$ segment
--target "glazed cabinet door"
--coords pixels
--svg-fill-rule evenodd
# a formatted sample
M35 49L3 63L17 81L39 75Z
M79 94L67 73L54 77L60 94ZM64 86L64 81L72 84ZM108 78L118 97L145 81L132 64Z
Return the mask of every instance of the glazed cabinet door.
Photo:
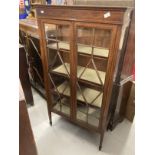
M77 76L76 91L77 89L76 98L76 119L79 123L83 123L87 126L91 126L95 128L99 128L100 124L101 112L104 107L104 103L103 102L106 78L106 76L109 54L112 46L112 42L114 35L113 33L114 31L113 27L109 25L86 23L80 23L80 22L75 24L76 34L76 55L77 69L77 73L76 71Z
M71 92L70 90L71 82L71 76L70 72L71 68L70 66L71 62L71 26L69 22L62 21L48 20L48 22L44 22L43 26L44 28L44 40L46 45L45 50L45 62L47 66L48 73L49 83L48 85L52 104L52 111L61 115L63 115L70 118L71 116L71 100L70 96Z

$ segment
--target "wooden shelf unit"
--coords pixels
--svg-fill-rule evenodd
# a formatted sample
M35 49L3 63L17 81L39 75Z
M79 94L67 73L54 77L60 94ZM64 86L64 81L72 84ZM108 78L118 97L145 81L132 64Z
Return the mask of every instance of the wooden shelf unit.
M39 94L45 98L46 98L45 91L44 81L43 76L43 70L41 57L40 46L40 39L38 31L38 27L37 20L32 18L33 19L24 19L19 21L20 43L24 46L26 53L29 77L31 85Z

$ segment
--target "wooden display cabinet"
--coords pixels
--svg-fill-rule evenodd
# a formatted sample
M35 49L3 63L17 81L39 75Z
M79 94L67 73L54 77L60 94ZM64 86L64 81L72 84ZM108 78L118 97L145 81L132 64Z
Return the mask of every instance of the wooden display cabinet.
M38 22L41 39L41 54L44 70L44 78L47 96L48 110L50 124L52 124L51 112L59 114L72 122L89 130L95 131L101 134L100 141L99 150L101 150L104 133L111 116L109 109L113 93L113 86L118 78L121 66L120 66L123 60L128 33L128 32L132 10L124 7L102 7L60 6L38 6L36 8Z
M33 88L37 90L40 94L41 95L45 98L46 97L45 92L44 82L43 75L43 70L41 57L40 44L40 39L38 31L38 25L36 19L23 19L25 20L20 20L19 25L20 33L19 31L19 36L20 42L25 48L27 58L28 70L30 82Z

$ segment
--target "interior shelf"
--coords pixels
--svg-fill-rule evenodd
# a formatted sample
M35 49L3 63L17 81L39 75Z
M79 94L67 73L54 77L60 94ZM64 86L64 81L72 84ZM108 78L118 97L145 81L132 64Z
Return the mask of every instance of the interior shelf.
M97 110L93 108L89 107L88 110L88 115L92 115L90 116L97 118L95 119L99 119L100 115L100 110ZM77 110L82 113L85 114L87 114L87 107L85 106L86 107L82 106L77 106Z
M93 55L95 56L106 57L107 59L109 52L109 50L104 48L98 47L93 47L94 48ZM78 44L78 53L87 54L87 55L91 55L92 49L92 47L91 46L80 44ZM65 42L58 42L59 49L66 50L70 50L70 44ZM51 43L53 44L48 44L47 47L53 49L57 49L57 43Z
M87 111L86 107L77 107L78 111L77 109L77 113L76 116L78 120L85 122L87 122L87 117L88 119L88 123L94 126L98 126L99 122L100 112L98 112L98 111L94 109L89 107L88 114L88 118L86 112ZM61 101L62 104L61 105L59 101L53 108L55 110L61 112L66 115L69 116L70 114L70 108L68 102L69 104L69 100L65 98L64 97Z
M109 52L109 50L104 48L98 47L94 47L93 55L95 56L106 57L107 59ZM90 46L79 44L78 45L78 52L80 53L87 54L91 54L92 50L92 47Z
M70 115L70 109L69 104L69 100L68 100L65 98L64 97L61 101L62 104L61 105L59 101L53 108L54 109L58 111L60 111L65 114L68 115Z
M101 108L102 100L103 93L100 94L100 92L96 90L85 87L82 87L81 85L81 91L82 91L84 96L85 96L87 102L93 106ZM64 83L60 84L57 88L58 92L62 95L66 96L70 96L70 87L69 83L65 81ZM86 102L85 101L79 89L77 88L78 89L77 92L77 100L82 102ZM92 104L91 102L97 97L97 98Z
M90 114L88 114L88 124L90 124L94 126L98 127L99 123L99 119L95 117ZM84 122L87 122L87 115L80 111L77 111L77 119Z
M87 123L97 127L99 125L100 111L99 111L95 109L90 107L87 109L87 107L85 107L81 106L83 107L77 106L77 112L76 116L78 120L85 122L89 122ZM87 114L88 111L88 116Z
M77 77L82 80L88 81L93 83L101 85L101 83L99 79L95 70L90 68L87 68L84 72L80 78L79 77L85 68L86 67L78 66L77 67ZM52 72L64 74L66 75L67 73L66 69L67 67L67 69L70 74L70 64L66 63L64 64L63 64L59 66L53 70L52 71ZM98 73L101 79L103 84L104 84L105 80L105 77L106 73L101 71L98 71ZM66 65L66 68L65 67Z
M58 42L59 49L70 50L70 46L69 45L71 44L63 42ZM48 44L47 47L53 49L57 49L57 43L50 43L52 44Z

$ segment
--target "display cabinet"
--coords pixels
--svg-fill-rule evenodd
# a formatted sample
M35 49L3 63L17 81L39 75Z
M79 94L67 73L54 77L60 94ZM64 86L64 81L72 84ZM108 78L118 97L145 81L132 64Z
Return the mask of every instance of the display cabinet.
M36 9L40 35L41 39L41 54L44 70L44 78L47 96L48 110L50 123L52 124L51 112L59 114L72 122L90 130L98 132L101 135L99 148L101 150L104 133L111 115L109 110L112 93L113 84L117 78L117 74L120 67L121 56L123 56L125 51L124 47L126 43L132 9L121 7L91 7L69 6L47 6L37 5Z
M43 74L43 70L41 58L40 43L40 38L38 32L38 25L36 19L23 19L25 20L20 20L19 25L19 31L20 29L19 35L19 39L21 44L24 45L24 46L26 53L28 68L28 70L30 82L33 88L35 88L44 98L45 96L45 91Z

